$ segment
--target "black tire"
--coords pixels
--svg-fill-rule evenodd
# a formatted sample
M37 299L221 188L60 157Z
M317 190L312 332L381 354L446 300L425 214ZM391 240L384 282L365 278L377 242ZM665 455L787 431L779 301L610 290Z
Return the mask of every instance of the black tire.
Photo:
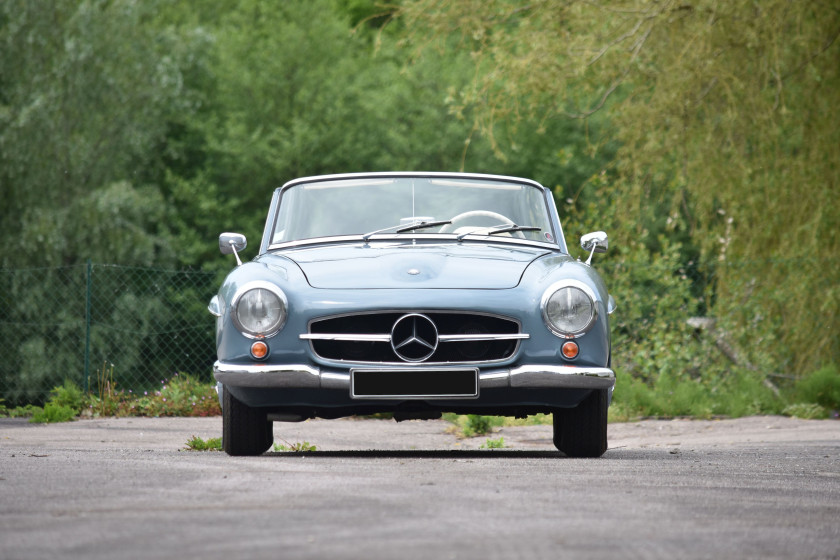
M267 414L259 409L247 406L234 397L225 387L223 393L223 451L232 456L256 456L260 455L270 448L273 442L273 423L267 419Z
M553 441L557 449L569 457L584 458L594 458L602 456L607 449L607 426L608 390L593 390L583 401L574 408L564 409L557 409L553 414Z

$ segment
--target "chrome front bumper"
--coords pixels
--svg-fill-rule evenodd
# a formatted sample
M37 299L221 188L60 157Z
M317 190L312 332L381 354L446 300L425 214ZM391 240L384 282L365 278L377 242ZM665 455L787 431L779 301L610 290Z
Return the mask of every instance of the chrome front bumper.
M346 372L335 372L304 365L273 365L252 364L248 365L230 364L217 361L214 365L214 378L221 384L236 387L326 389L350 390L350 374ZM611 389L615 384L615 372L608 368L546 365L528 365L514 368L502 368L483 370L479 373L479 389L514 388ZM434 369L447 369L443 367Z

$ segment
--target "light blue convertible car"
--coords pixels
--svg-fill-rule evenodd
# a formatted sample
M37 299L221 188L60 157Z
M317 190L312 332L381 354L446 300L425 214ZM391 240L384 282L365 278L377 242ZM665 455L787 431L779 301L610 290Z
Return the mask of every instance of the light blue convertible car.
M400 172L320 176L293 180L274 191L258 255L243 265L239 253L247 247L244 235L229 233L220 235L221 252L235 255L238 266L229 274L208 308L217 318L217 358L214 368L223 408L223 448L229 455L260 455L273 443L273 422L390 413L397 420L439 418L442 412L523 417L539 413L553 414L554 446L570 457L599 457L607 450L607 412L615 382L611 361L609 315L616 305L591 262L593 254L607 250L607 235L600 231L581 237L583 262L569 253L550 189L528 179L477 174Z

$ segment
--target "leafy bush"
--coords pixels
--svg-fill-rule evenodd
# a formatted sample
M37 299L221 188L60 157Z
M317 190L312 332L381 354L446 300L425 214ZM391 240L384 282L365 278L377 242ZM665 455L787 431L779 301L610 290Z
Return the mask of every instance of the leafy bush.
M32 416L29 421L33 423L48 423L67 422L77 419L78 411L69 406L60 405L53 402L47 402L43 408L36 408Z
M43 408L37 407L24 408L22 412L31 411L30 423L46 423L67 422L76 419L86 400L85 395L81 389L70 380L66 380L63 385L54 387L48 401Z
M694 378L663 372L646 382L628 375L618 375L613 404L610 410L610 419L614 421L624 421L642 417L670 418L683 416L699 418L710 418L714 416L740 417L761 414L780 414L784 406L784 400L763 383L759 374L742 371L732 371L722 375L704 375Z
M171 380L162 380L160 389L151 391L146 389L142 394L131 391L100 391L100 395L90 395L88 407L83 413L88 416L147 416L151 417L168 416L214 416L222 414L214 386L199 381L193 377L183 373L174 375Z
M470 414L467 418L467 422L463 431L466 437L485 435L492 431L491 418L487 416L485 416Z
M836 411L840 409L840 372L837 365L833 364L822 368L804 377L797 382L794 388L794 398L796 402L817 404L827 409Z
M829 418L829 412L823 407L817 404L811 403L798 403L787 406L782 413L787 416L803 419L825 419Z
M59 406L66 407L74 410L76 415L81 411L85 404L87 399L85 394L75 383L68 379L62 386L57 386L52 390L49 402Z
M0 407L0 416L15 418L25 418L32 417L34 413L41 408L31 404L26 404L26 405L14 407L12 408Z

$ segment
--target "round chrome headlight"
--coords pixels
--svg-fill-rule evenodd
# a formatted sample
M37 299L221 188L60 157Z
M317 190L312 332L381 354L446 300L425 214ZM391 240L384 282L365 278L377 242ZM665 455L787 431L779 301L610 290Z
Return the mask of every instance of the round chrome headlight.
M596 305L590 289L582 283L562 283L553 286L546 291L543 297L542 305L543 317L548 327L555 335L565 338L572 338L584 334L593 326L596 316Z
M288 313L286 295L273 284L260 282L248 284L235 295L232 303L231 316L236 327L245 335L252 338L261 338L273 336L282 328L285 323Z

